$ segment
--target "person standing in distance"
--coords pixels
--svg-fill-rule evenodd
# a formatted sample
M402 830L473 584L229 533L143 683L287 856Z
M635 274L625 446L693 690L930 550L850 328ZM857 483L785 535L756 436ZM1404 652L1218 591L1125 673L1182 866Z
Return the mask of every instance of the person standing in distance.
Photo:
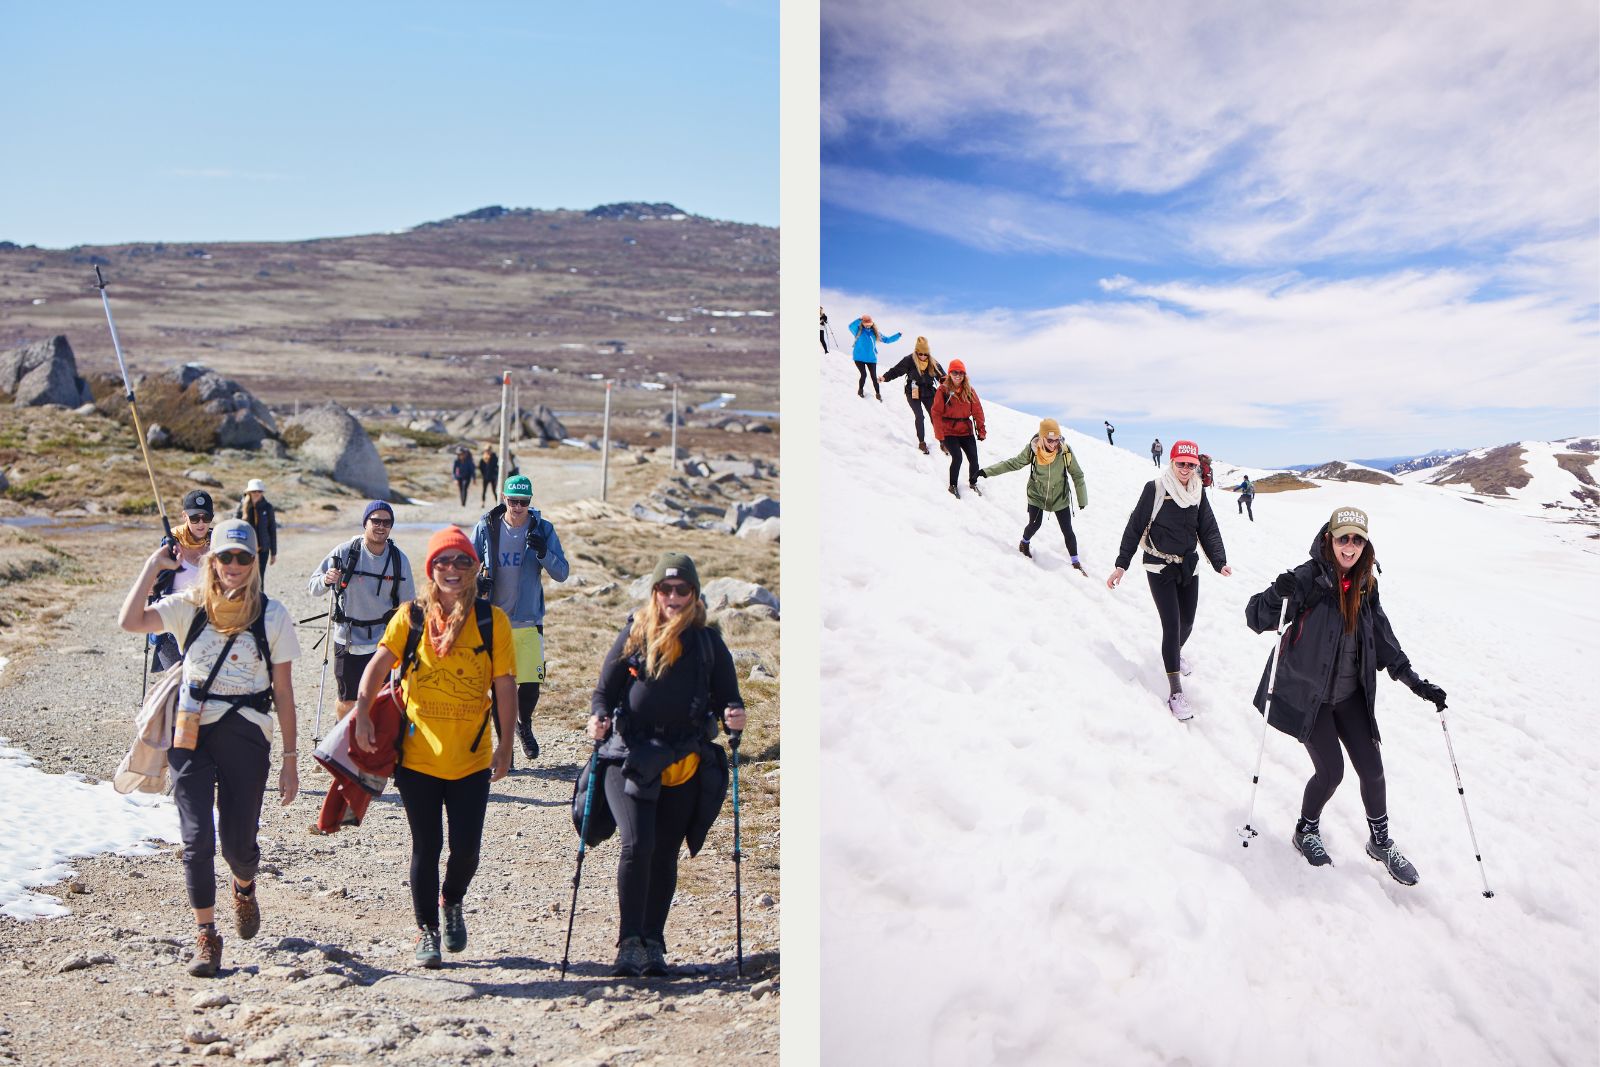
M416 597L410 561L392 540L393 509L385 500L369 501L363 513L362 534L333 548L309 578L309 593L319 597L333 591L334 656L337 700L336 713L341 720L356 704L361 678L399 605Z
M480 493L480 505L487 499L496 498L497 488L499 484L499 459L492 445L486 445L478 464L478 472L482 483Z
M468 492L475 473L475 467L469 450L462 446L458 449L452 470L452 477L458 484L460 503L464 508L467 504Z
M901 333L886 336L882 335L870 315L864 315L852 322L849 328L854 337L852 355L858 370L858 397L864 397L864 387L870 371L876 398L881 402L882 398L877 374L878 348L879 343L889 344L900 340Z
M1107 421L1103 420L1109 445L1114 445L1113 438L1115 427Z
M274 507L265 497L265 485L261 479L251 479L247 484L246 496L237 507L235 516L249 523L256 533L259 547L258 561L264 589L265 573L269 562L276 564L277 544L277 526Z
M1253 522L1253 499L1256 491L1254 485L1247 475L1243 475L1241 483L1236 488L1240 494L1238 505L1239 512L1248 511L1250 521Z
M1151 446L1151 452L1153 465L1160 467L1163 448L1159 438L1155 438Z
M517 733L526 759L537 759L539 747L531 721L545 676L543 637L545 610L542 575L547 572L555 582L565 582L570 568L554 526L531 507L531 480L523 475L514 475L504 481L502 502L489 510L474 527L471 540L482 567L479 576L479 591L507 614L511 623L516 662L518 717Z

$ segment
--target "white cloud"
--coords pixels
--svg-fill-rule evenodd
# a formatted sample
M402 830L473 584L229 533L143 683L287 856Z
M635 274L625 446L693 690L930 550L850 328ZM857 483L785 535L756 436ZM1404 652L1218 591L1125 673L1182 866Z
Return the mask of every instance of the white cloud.
M935 312L858 293L827 292L823 300L842 322L869 308L885 330L928 336L938 359L966 359L977 387L1011 403L1034 401L1062 417L1094 421L1111 412L1129 420L1187 421L1252 430L1303 429L1307 411L1324 431L1371 433L1392 429L1403 420L1463 419L1489 409L1598 409L1597 328L1591 311L1541 294L1474 300L1486 277L1461 271L1409 272L1329 282L1279 275L1218 284L1188 283L1145 284L1124 276L1102 283L1108 298L1037 311Z
M1036 2L975 6L948 1L885 0L825 6L823 131L835 148L858 136L889 145L919 143L947 152L1046 162L1060 178L1050 196L1090 192L1181 196L1171 215L1198 254L1236 263L1271 264L1344 255L1383 256L1490 242L1564 239L1593 232L1597 216L1596 174L1600 172L1600 29L1593 4L1538 0L1509 9L1489 2L1265 6L1240 0L1190 5L1135 0L1115 5Z

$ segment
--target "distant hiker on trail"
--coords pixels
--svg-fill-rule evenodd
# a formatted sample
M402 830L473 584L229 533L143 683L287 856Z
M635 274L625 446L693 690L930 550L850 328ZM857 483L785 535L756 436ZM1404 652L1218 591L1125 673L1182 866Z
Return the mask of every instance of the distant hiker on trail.
M826 355L829 351L827 335L828 318L824 309L819 306L819 335L823 352Z
M881 402L882 398L877 375L877 347L879 343L894 343L901 338L900 332L884 337L875 325L870 315L864 315L850 324L850 329L855 338L853 348L853 358L858 369L858 397L864 397L864 387L870 370L876 398Z
M554 526L531 507L531 480L517 474L505 479L502 502L487 512L473 528L471 538L476 556L482 561L477 583L479 595L488 596L510 619L515 657L517 731L526 759L537 759L539 748L531 720L546 676L543 639L545 610L542 575L547 572L555 582L566 582L570 568Z
M497 490L499 483L499 460L493 446L486 446L478 463L478 471L482 484L480 492L480 505L487 499L498 499Z
M1107 421L1103 420L1107 438L1108 440L1108 445L1114 445L1113 437L1115 430L1114 426Z
M475 473L475 465L470 452L467 448L463 447L458 450L452 469L452 476L458 485L461 506L466 506L469 488Z
M244 520L228 519L215 527L198 583L147 606L143 600L161 573L170 573L180 565L163 546L150 557L124 600L118 624L129 632L183 635L184 653L174 732L168 758L181 833L187 894L198 928L195 952L187 971L198 978L217 975L224 941L215 928L215 856L218 846L231 872L231 896L237 935L246 941L256 935L261 921L255 881L261 860L257 832L271 759L272 713L275 706L284 749L278 782L283 806L291 805L299 789L296 717L291 675L300 648L288 610L261 592L256 533Z
M1080 510L1088 506L1083 473L1076 459L1062 437L1057 419L1041 419L1039 431L1016 457L981 469L977 476L987 477L1012 471L1028 466L1030 472L1026 490L1028 519L1017 550L1031 559L1030 540L1042 525L1044 512L1053 512L1060 527L1073 567L1087 576L1079 560L1077 541L1072 525L1068 477L1076 488L1077 505Z
M1160 466L1163 448L1158 437L1153 442L1151 448L1151 454L1154 466Z
M162 568L157 574L147 602L152 604L163 597L188 591L199 583L202 573L201 561L209 545L215 503L207 490L196 489L184 494L181 507L186 521L173 529L171 537L164 537L161 542L164 549L176 545L177 556L175 568ZM162 672L180 659L180 650L177 638L172 634L156 631L142 631L154 634L151 667L155 673Z
M1126 524L1114 570L1105 583L1113 589L1121 582L1136 549L1142 550L1141 560L1163 629L1162 658L1169 685L1168 709L1181 721L1193 716L1179 678L1191 671L1180 650L1191 634L1198 601L1198 546L1202 546L1212 567L1225 578L1231 575L1218 525L1198 475L1199 451L1194 441L1180 440L1173 445L1170 464L1158 477L1146 485Z
M355 704L361 679L390 621L402 603L415 597L415 585L408 559L392 540L393 508L384 500L369 501L363 513L362 534L335 547L312 573L307 586L313 597L333 592L333 652L337 696L336 715L341 720Z
M948 492L959 499L958 483L963 453L967 458L970 488L981 496L977 483L979 472L976 442L986 439L984 415L979 399L969 382L964 362L959 359L951 361L946 377L937 391L931 412L934 433L942 451L950 457Z
M264 588L265 573L269 562L275 564L277 552L277 525L274 506L265 498L265 486L261 479L251 479L247 484L246 496L237 507L235 517L243 519L255 530L260 548L258 559Z
M880 381L887 382L902 375L906 375L905 396L914 414L919 451L929 454L924 435L924 411L930 412L938 386L944 380L945 370L931 357L929 343L925 337L919 336L916 341L914 351L901 359Z
M1208 455L1202 453L1199 457L1201 482L1204 487L1209 488L1213 487L1214 483L1212 467L1212 458Z
M1417 675L1399 644L1378 598L1375 550L1368 536L1368 515L1359 508L1337 508L1312 539L1310 557L1250 599L1245 612L1247 625L1258 634L1277 629L1284 600L1288 600L1288 615L1272 690L1269 724L1304 744L1315 771L1306 785L1292 843L1313 867L1331 863L1320 836L1319 817L1344 774L1341 740L1358 775L1369 831L1366 852L1400 883L1413 886L1419 878L1415 867L1402 855L1389 834L1380 736L1374 715L1377 671L1382 670L1443 712L1447 693ZM1268 696L1270 657L1253 700L1259 712Z
M491 782L506 777L511 763L511 714L515 665L510 623L501 609L475 598L474 576L479 561L463 530L451 524L435 533L427 543L424 586L418 598L393 617L362 679L355 707L354 744L372 752L378 740L369 708L392 668L405 663L405 719L394 780L404 806L412 840L409 877L414 917L418 930L414 959L425 968L441 967L440 910L444 918L443 950L460 953L468 943L463 902L478 865ZM499 701L500 741L491 748L487 738L492 688ZM448 820L449 854L441 887L439 868Z
M1255 487L1247 475L1243 475L1241 483L1234 488L1241 494L1238 501L1238 511L1243 512L1247 511L1251 522L1253 522L1253 499L1256 492Z
M715 742L719 725L731 732L745 729L746 717L732 657L718 629L707 625L695 561L681 553L664 553L654 568L650 599L626 623L606 655L592 696L588 735L600 742L596 774L622 842L617 875L620 924L615 976L666 976L665 926L675 891L680 849L687 840L690 856L696 855L721 808L729 784L725 750Z

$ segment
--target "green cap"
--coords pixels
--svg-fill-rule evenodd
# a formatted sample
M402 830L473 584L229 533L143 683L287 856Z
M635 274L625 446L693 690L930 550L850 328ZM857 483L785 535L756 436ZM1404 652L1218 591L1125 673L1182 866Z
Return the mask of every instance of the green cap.
M1344 507L1333 510L1328 525L1329 536L1336 538L1345 533L1357 534L1369 539L1367 513L1361 509L1352 507Z
M507 497L531 498L531 482L529 478L520 474L508 477L505 481L503 487L503 495Z

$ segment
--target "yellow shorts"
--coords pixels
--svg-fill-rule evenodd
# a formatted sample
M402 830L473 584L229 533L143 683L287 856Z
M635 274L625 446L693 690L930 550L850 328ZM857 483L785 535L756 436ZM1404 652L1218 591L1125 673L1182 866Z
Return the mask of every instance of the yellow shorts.
M514 627L512 633L517 683L543 683L545 679L545 664L542 639L542 635L536 626Z

